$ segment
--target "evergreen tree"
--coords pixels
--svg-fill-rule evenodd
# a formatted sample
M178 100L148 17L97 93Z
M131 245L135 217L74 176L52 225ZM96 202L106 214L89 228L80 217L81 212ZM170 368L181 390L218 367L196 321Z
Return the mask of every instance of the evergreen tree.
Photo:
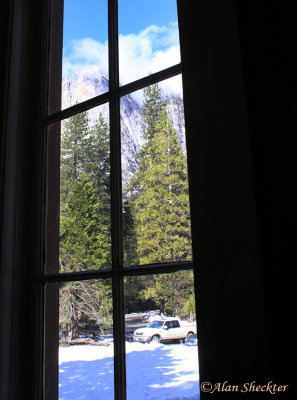
M162 100L161 91L158 85L154 83L154 85L149 86L144 89L144 102L143 106L142 115L144 117L144 121L146 125L145 131L143 133L143 137L148 141L154 137L158 132L158 126L161 121L162 117L162 113L165 109L166 103ZM149 142L146 143L149 144Z
M93 183L94 193L98 200L98 204L96 224L98 233L101 232L101 236L104 237L104 246L102 242L102 249L109 249L106 257L101 260L105 262L106 267L111 267L111 200L110 177L110 153L109 128L102 115L100 114L95 124L90 130L90 132L83 142L84 150L84 170L88 175Z
M167 114L165 103L158 85L153 85L145 89L144 96L143 116L145 125L143 136L145 143L136 156L138 166L137 171L130 184L127 199L130 214L133 218L132 230L133 234L126 232L125 251L126 260L132 259L142 265L147 264L191 260L191 244L190 221L186 158L182 151L177 135ZM151 300L163 311L172 315L185 315L184 308L185 303L193 293L193 280L191 272L180 272L173 274L159 275L140 280L138 287L143 287L139 294L143 301ZM133 244L132 238L136 238Z
M79 175L80 181L72 184L71 191L68 196L60 220L60 256L62 261L62 265L66 265L74 270L80 265L81 270L101 269L110 267L110 226L103 223L106 218L102 209L98 195L94 183L86 172Z
M187 301L184 306L184 309L185 315L189 317L191 321L196 318L196 314L195 299L194 293L192 293L189 297Z
M193 317L195 312L194 292L193 283L193 275L191 271L182 271L174 273L155 275L152 282L148 282L147 287L140 294L145 301L154 301L163 314L169 316L177 316L181 318Z
M136 241L137 236L135 222L136 217L135 214L135 209L132 202L128 199L124 200L123 207L123 236L124 258L124 264L126 267L135 265L139 265L139 261L137 255L137 239Z
M138 169L131 183L128 201L135 219L134 223L137 245L137 257L140 264L147 264L160 262L183 261L191 259L191 241L186 158L182 151L177 135L166 112L165 104L161 99L160 90L157 85L145 89L145 100L143 110L144 122L146 127L143 135L146 140L144 145L136 157L138 162Z
M90 128L86 113L81 113L69 118L66 123L61 143L61 195L60 218L60 271L65 272L89 270L107 268L111 267L111 237L110 214L110 185L109 156L109 132L108 127L101 114L94 126ZM110 285L99 281L85 281L79 283L64 285L60 293L60 319L67 328L71 338L77 338L79 321L93 319L102 314L110 313L111 294ZM94 302L87 301L86 292L94 297Z
M110 154L109 131L109 127L101 113L100 113L94 126L89 128L88 133L82 140L82 154L83 158L82 162L84 171L91 177L94 182L97 191L102 194L104 192L105 196L110 196Z
M101 113L93 127L89 127L87 114L84 112L69 118L65 125L65 130L62 137L61 160L61 184L60 251L61 259L74 267L78 263L84 264L84 269L95 269L110 267L111 229L110 204L109 129Z
M70 191L73 183L78 181L80 175L83 171L83 165L85 161L84 152L85 150L84 141L89 134L88 120L86 112L76 114L64 122L64 131L61 140L61 145L60 190L61 206L65 205L66 198Z

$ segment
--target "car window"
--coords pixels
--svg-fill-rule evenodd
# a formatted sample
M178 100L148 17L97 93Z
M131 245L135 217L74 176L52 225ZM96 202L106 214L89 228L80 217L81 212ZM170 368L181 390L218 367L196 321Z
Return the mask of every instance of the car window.
M163 324L163 322L161 321L154 321L148 326L151 328L161 328Z

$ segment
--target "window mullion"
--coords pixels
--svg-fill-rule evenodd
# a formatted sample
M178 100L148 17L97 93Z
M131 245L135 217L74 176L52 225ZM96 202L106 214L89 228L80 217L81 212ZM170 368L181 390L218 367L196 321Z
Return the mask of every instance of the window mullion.
M112 225L112 267L114 272L112 282L113 304L113 324L114 346L114 377L115 399L126 400L126 379L125 340L125 322L123 298L123 278L119 272L123 268L122 243L122 224L121 220L122 200L121 177L121 144L120 121L120 101L119 96L115 94L119 86L119 67L118 44L118 4L117 0L108 0L108 23L109 45L109 87L111 95L109 106L110 108L110 121L111 179L111 203Z
M99 95L92 98L73 105L65 109L61 110L46 117L44 123L47 125L55 123L79 113L83 112L108 102L112 96L119 96L121 97L129 94L135 91L140 90L148 86L178 75L181 74L182 68L182 64L180 63L173 66L137 80L124 85L119 87L113 88L113 93L107 92Z

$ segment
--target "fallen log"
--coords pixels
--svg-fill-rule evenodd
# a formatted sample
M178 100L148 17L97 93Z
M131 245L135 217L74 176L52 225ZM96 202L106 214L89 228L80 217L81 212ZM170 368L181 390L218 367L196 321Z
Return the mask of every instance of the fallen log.
M96 342L92 339L91 338L88 338L84 339L74 339L66 342L60 343L61 348L62 347L66 347L76 345L86 345L103 346L107 346L111 345L111 342L105 341L107 342Z

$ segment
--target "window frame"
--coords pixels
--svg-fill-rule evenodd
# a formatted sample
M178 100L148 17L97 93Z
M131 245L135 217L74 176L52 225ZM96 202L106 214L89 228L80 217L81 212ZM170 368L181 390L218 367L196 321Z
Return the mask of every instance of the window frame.
M58 359L58 300L58 283L81 280L112 278L114 355L114 395L116 399L126 400L125 322L123 284L123 277L130 276L171 273L183 270L193 271L195 281L196 270L193 261L161 263L124 267L123 262L122 235L122 187L121 154L120 99L124 96L153 84L178 75L182 75L182 62L120 87L119 80L118 27L117 0L108 0L108 35L109 57L109 91L63 110L59 110L61 105L56 99L61 97L59 93L62 81L61 72L62 58L61 49L62 45L61 40L62 27L61 12L63 5L63 0L53 0L53 3L58 3L58 7L53 7L50 54L49 112L44 122L49 131L47 137L47 183L46 256L45 269L41 279L44 287L52 286L45 290L45 334L44 338L45 350L44 377L46 381L44 395L45 400L57 400L58 376L57 371ZM111 201L112 269L63 273L58 273L59 223L59 173L60 151L60 124L63 119L109 102L110 130Z

